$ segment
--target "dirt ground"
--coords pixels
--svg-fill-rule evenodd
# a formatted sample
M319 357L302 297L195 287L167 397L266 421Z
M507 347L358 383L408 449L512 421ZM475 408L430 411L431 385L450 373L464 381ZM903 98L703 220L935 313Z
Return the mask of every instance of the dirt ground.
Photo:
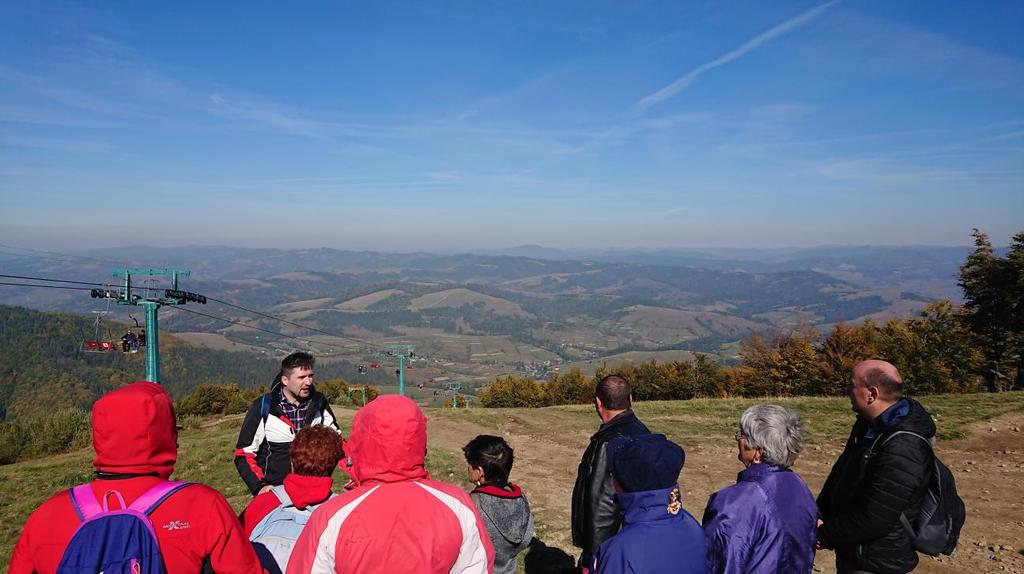
M1024 572L1024 498L1020 490L1024 485L1024 416L1020 412L972 425L966 438L940 442L936 451L954 473L969 516L960 538L960 545L952 557L931 558L923 555L917 573L952 573ZM599 421L594 413L584 410L535 409L510 411L492 410L479 417L435 413L430 415L429 439L431 446L442 448L461 457L461 447L476 434L501 434L516 449L512 480L521 485L529 498L537 524L537 537L546 544L575 557L578 550L572 547L569 529L571 492L579 459ZM673 432L671 428L651 425L656 432L663 432L686 449L687 459L681 478L686 509L700 521L707 498L715 491L733 483L741 467L731 435L707 436L697 439ZM842 448L842 439L810 445L794 466L816 495ZM818 551L815 572L834 572L834 554L830 551ZM639 405L638 415L645 420L643 405Z

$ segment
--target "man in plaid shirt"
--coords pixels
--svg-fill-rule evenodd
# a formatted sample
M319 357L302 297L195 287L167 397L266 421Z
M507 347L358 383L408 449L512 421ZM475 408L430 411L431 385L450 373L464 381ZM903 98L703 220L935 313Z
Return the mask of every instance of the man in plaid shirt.
M255 400L246 413L236 446L235 463L240 476L254 495L260 494L281 483L290 470L290 449L295 433L308 426L321 425L329 427L340 433L336 420L325 397L315 390L313 383L315 360L313 356L304 352L296 352L289 355L282 361L281 370L270 392Z

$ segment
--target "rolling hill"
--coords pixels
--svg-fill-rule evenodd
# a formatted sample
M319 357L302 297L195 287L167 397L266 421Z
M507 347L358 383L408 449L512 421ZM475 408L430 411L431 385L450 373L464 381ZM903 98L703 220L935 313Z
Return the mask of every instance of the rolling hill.
M183 332L191 343L218 349L259 349L276 354L297 343L267 331L308 339L316 352L361 364L374 363L378 352L393 343L409 343L429 355L414 379L445 376L480 383L518 368L518 363L587 361L631 352L698 351L731 358L737 341L805 322L825 328L836 322L910 314L922 308L930 298L893 285L892 273L872 284L872 278L884 275L880 267L867 264L873 256L900 266L899 276L935 278L948 271L949 250L844 249L765 253L764 262L749 262L752 252L706 253L597 253L576 259L533 248L519 250L517 255L352 252L329 249L282 250L192 246L174 249L136 247L95 251L72 257L25 257L0 254L0 267L12 274L104 282L115 267L181 267L193 270L183 288L316 328L312 331L211 302L201 312L230 321L172 311L163 313L160 326L172 332ZM104 308L102 303L72 291L9 288L5 293L10 304L83 313ZM121 321L129 320L123 307L111 311Z

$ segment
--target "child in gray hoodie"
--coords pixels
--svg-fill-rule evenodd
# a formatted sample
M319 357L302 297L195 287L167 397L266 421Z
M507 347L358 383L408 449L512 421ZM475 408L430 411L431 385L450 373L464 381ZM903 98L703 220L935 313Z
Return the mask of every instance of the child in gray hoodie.
M519 486L507 481L513 464L513 449L500 437L488 435L479 435L462 448L468 465L469 480L477 486L471 493L471 497L481 514L495 551L494 574L514 574L516 570L516 556L528 547L534 535L533 520L528 501Z

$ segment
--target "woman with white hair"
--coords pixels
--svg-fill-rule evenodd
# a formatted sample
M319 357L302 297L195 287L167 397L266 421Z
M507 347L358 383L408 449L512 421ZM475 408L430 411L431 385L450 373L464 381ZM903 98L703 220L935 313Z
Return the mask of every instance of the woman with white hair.
M814 498L803 480L790 468L803 448L801 419L795 411L776 405L760 404L748 408L740 418L739 431L736 435L739 459L746 468L739 473L736 483L713 494L709 500L703 516L709 574L736 573L811 573L815 554L817 510Z

